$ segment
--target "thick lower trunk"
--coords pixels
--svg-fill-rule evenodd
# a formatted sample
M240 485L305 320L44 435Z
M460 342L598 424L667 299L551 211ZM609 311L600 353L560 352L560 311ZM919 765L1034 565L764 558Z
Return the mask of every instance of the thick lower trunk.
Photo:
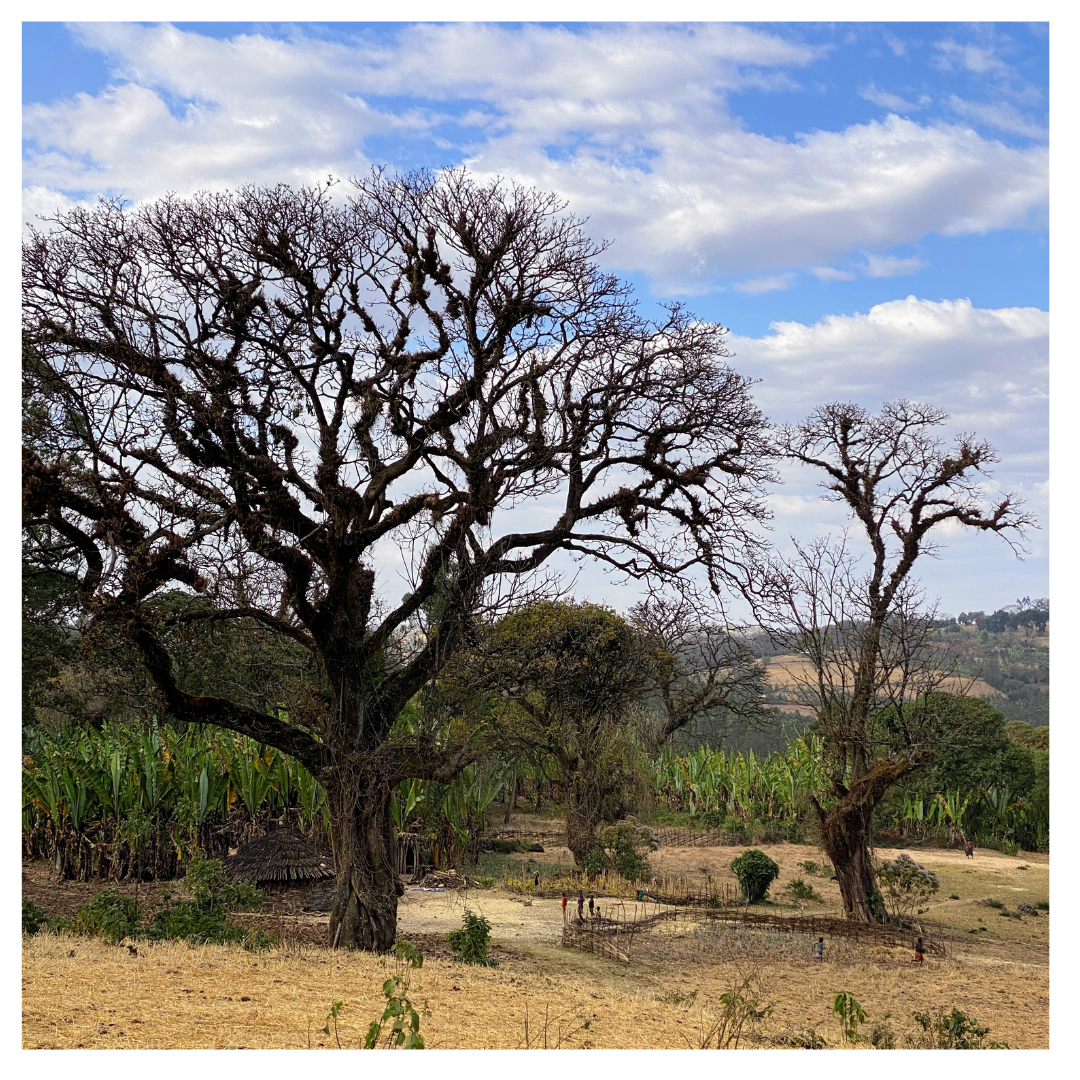
M854 805L848 800L842 800L820 818L822 845L833 866L840 889L846 917L864 922L874 922L880 912L880 902L875 900L876 884L869 849L869 822L873 807Z
M374 777L361 777L348 784L333 783L327 786L331 818L331 836L337 869L337 881L330 915L329 944L333 947L352 947L384 954L392 949L396 938L398 898L404 891L396 872L395 846L389 785Z
M574 856L577 865L582 866L588 853L600 847L596 832L598 823L596 814L590 807L587 800L582 798L574 790L573 785L567 785L567 846Z
M840 889L846 916L857 921L874 922L885 916L884 906L877 890L870 852L872 814L875 807L891 786L930 759L927 753L917 753L908 758L876 761L867 773L852 782L848 791L826 812L817 805L823 847L832 862Z

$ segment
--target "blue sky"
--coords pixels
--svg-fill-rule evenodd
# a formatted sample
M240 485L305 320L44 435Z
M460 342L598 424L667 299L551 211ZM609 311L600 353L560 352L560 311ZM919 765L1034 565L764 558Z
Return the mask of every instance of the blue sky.
M1047 595L1048 360L1048 34L1046 24L368 24L27 24L23 34L25 217L107 193L138 200L243 182L302 182L365 171L372 162L404 167L467 164L481 174L499 174L560 191L596 234L612 239L608 265L633 281L644 304L676 298L731 329L736 368L759 379L758 399L775 420L796 420L820 400L841 397L872 407L898 396L934 401L952 411L955 430L975 430L997 444L1003 458L988 494L1004 487L1025 497L1044 523L1021 564L995 539L956 534L922 577L947 610L992 609L1023 595ZM775 500L777 538L838 527L838 511L821 503L808 479L794 474Z

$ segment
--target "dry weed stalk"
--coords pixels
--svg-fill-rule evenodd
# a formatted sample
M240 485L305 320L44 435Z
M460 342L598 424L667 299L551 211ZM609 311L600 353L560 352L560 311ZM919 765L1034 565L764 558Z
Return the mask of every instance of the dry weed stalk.
M721 1011L708 1026L702 1009L695 1043L687 1038L688 1045L693 1049L715 1048L720 1049L737 1049L744 1033L750 1035L757 1023L772 1014L773 1005L762 1005L762 986L759 969L756 964L750 968L736 973L728 990L720 996Z

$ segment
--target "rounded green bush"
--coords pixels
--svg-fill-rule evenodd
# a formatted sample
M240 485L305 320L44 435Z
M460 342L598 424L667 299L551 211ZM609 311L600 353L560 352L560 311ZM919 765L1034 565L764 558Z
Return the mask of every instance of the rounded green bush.
M738 880L745 899L750 904L758 903L765 898L771 883L779 875L779 866L763 852L757 849L749 849L732 861L730 867Z

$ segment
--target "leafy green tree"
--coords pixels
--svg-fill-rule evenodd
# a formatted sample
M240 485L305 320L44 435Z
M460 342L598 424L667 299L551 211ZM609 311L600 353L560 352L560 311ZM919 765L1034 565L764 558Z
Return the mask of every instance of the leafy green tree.
M503 618L484 631L475 650L460 655L451 678L475 693L495 694L502 705L491 736L506 756L541 754L553 763L553 776L566 800L568 846L581 866L589 853L600 848L597 825L614 819L624 808L634 785L645 781L636 775L640 752L629 737L629 715L669 661L668 655L616 613L598 605L540 601Z

